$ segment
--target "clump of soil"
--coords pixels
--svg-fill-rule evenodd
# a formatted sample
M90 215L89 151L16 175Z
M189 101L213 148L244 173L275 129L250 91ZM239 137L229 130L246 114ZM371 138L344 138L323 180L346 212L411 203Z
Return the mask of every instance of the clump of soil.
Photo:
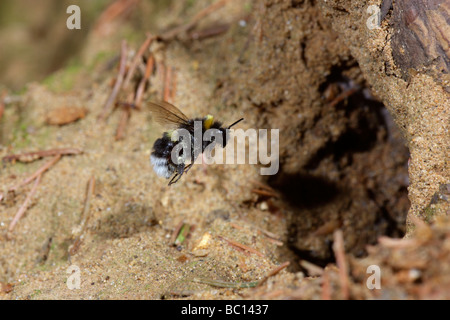
M410 152L409 169L410 182L408 192L411 203L409 216L418 216L425 220L426 216L424 210L441 184L448 184L450 180L450 172L448 163L450 139L448 132L450 121L449 94L448 90L449 78L448 69L441 67L450 63L448 52L442 51L441 47L448 47L448 41L440 38L441 30L449 27L442 17L447 16L450 9L446 2L414 1L395 1L393 10L387 14L387 18L378 27L370 28L366 25L371 15L367 11L370 1L350 1L329 1L320 3L322 14L328 18L333 27L359 64L362 72L374 95L383 101L404 136ZM401 59L402 55L415 58Z
M408 153L401 136L383 105L372 97L357 62L321 13L321 7L307 1L300 3L267 1L259 3L255 31L250 40L250 44L243 56L241 69L245 71L230 82L230 87L237 82L241 90L241 96L248 100L255 113L259 114L258 126L280 129L280 174L268 179L268 183L281 192L289 205L289 245L302 257L323 265L331 261L334 257L330 251L331 236L335 228L343 228L346 239L346 249L358 256L365 255L365 245L375 243L378 236L385 235L400 237L405 233L404 223L409 205L406 188L408 184L407 167Z

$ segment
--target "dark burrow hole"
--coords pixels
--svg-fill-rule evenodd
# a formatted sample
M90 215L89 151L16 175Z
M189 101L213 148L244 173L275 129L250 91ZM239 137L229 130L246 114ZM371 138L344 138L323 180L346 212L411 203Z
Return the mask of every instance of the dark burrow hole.
M351 65L333 68L325 83L319 88L323 93L329 85L336 85L341 92L353 90L349 96L335 104L333 110L339 111L347 126L337 139L330 139L310 157L300 172L290 173L283 172L283 159L280 159L280 173L268 179L269 185L280 192L286 205L290 208L288 235L288 247L298 259L306 260L322 267L335 261L333 250L333 229L343 229L347 253L359 257L367 255L366 246L375 244L379 236L402 237L405 231L406 217L409 206L407 195L407 186L408 182L406 165L409 155L400 133L395 126L383 104L373 98L367 88L359 87L344 75L344 71L355 66ZM331 225L330 230L326 230L327 225ZM327 172L334 172L328 177Z
M286 201L292 206L300 209L303 208L312 208L319 207L333 200L338 195L340 191L336 185L323 178L305 174L297 173L299 174L281 174L274 179L269 181L270 185L279 191L280 191Z

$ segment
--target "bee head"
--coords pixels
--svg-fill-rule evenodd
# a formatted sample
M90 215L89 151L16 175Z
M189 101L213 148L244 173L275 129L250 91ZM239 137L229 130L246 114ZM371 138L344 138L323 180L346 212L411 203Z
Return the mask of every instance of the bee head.
M218 128L220 129L216 129L222 134L222 143L221 147L225 147L229 139L229 130L226 128Z
M212 136L210 141L218 144L222 147L225 147L230 137L230 133L229 130L230 128L238 123L244 119L242 118L235 122L226 128L222 127L220 122L214 122L212 117L213 116L209 115L204 118L204 128L207 130L211 129L216 131L216 134L221 135L221 141L216 141L215 137L213 136Z

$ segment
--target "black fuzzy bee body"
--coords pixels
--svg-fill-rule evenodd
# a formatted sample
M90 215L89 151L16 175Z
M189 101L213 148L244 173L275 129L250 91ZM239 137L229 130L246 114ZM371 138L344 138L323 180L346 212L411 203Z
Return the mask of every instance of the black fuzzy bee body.
M153 151L151 154L150 159L156 173L160 176L164 177L168 179L172 176L176 169L176 165L172 162L171 157L171 153L175 144L171 140L169 136L166 131L163 136L163 137L156 140L153 147Z
M215 121L213 117L209 115L203 118L188 119L178 108L166 102L152 103L150 105L159 122L176 126L175 130L164 132L163 136L155 141L152 152L150 156L150 160L156 174L167 179L171 178L169 185L177 182L183 174L187 172L200 154L211 144L216 143L213 135L210 141L203 140L204 133L208 130L217 130L217 134L222 136L221 141L218 141L221 147L225 147L229 137L228 130L230 127L243 120L243 119L238 120L227 128L223 128L221 122ZM178 135L179 129L185 129L189 134L187 139L190 139L190 154L183 154L183 147L185 144L186 135ZM194 132L194 128L198 130L195 126L196 121L201 122L201 134L198 132ZM176 154L175 160L172 155L175 147L181 147ZM185 166L188 159L190 164ZM201 139L201 141L196 140Z

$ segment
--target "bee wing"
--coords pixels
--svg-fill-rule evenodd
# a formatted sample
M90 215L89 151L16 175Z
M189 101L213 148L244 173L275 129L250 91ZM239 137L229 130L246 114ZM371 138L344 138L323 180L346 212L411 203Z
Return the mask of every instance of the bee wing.
M172 127L181 125L182 124L187 125L189 120L178 108L171 104L165 101L159 101L157 102L148 102L149 107L157 122L163 125Z

